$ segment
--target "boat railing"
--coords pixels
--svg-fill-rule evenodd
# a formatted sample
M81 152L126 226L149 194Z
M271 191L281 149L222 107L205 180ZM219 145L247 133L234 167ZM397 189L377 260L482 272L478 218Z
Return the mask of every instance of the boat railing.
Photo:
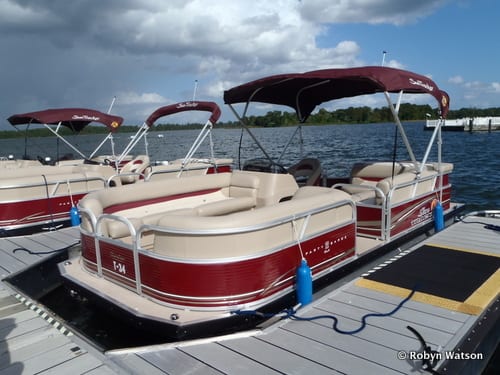
M385 218L388 214L388 206L386 203L387 199L386 195L381 189L376 186L372 185L353 184L345 183L337 183L331 187L341 189L346 188L353 189L358 192L351 194L356 205L358 205L358 203L361 199L365 198L364 192L370 193L370 197L374 196L380 198L380 205L379 205L382 209L383 215ZM386 231L387 221L385 220L381 220L381 227L380 231L381 235L376 237L380 240L384 240L387 229ZM389 211L390 214L390 208Z
M392 177L388 177L378 181L376 185L362 184L339 183L334 185L333 188L354 188L354 190L361 190L374 191L377 205L381 206L386 205L390 206L392 204L402 202L430 192L437 192L446 186L436 185L436 180L441 181L440 177L448 174L447 172L431 171L424 171L424 173L418 173L408 172ZM400 192L403 188L412 186L414 188L409 190L409 194L404 193L403 197L395 197L396 192ZM407 181L395 181L398 177L400 178L406 176L413 179ZM418 189L424 182L430 182L429 186L430 188L425 187L422 189ZM383 181L387 181L387 185L390 188L381 189ZM360 194L359 199L353 199L358 202L362 202L363 194ZM354 193L352 198L357 198Z
M101 224L108 220L113 220L118 221L126 225L131 234L132 238L136 238L136 231L134 227L130 221L126 218L118 215L108 214L102 214L97 219L95 223L96 233L97 238L103 235L99 232ZM133 255L134 269L136 281L136 290L137 294L142 295L142 287L140 271L139 254L138 250L137 241L132 241L133 250L132 248ZM97 270L99 277L103 276L102 266L100 246L97 245L95 249L96 255Z
M400 183L392 187L387 193L387 197L383 205L384 218L385 224L384 226L385 232L381 232L385 241L391 240L392 218L392 209L397 206L405 204L410 201L428 195L435 195L434 199L440 199L442 190L443 190L442 181L443 172L438 172L423 176L419 173L414 180ZM400 196L396 196L397 193L402 191L407 188L410 188L408 192L403 192ZM404 220L404 218L413 212L409 211L398 220ZM429 187L425 186L420 189L418 188L427 182L429 182Z
M4 190L30 188L43 188L43 193L50 198L75 193L87 193L88 189L86 188L82 190L76 190L72 191L71 184L95 182L102 182L102 188L108 186L108 182L103 176L88 176L75 178L67 177L68 176L61 177L54 175L42 175L36 176L26 176L32 179L40 176L43 180L23 183L22 182L16 183L8 183L0 185L0 191ZM63 193L58 194L63 187L68 189ZM56 177L56 179L52 178Z
M153 175L154 176L176 173L176 177L182 169L181 165L168 164L166 165L159 165L152 168L151 172L146 175L144 179L145 181L149 181L153 179ZM184 171L198 171L207 169L207 165L215 165L215 163L208 162L203 165L196 166L192 162L187 169L184 166Z
M310 238L317 236L341 226L355 224L356 214L354 202L348 198L339 201L331 202L315 208L305 210L299 213L286 215L256 224L227 226L223 228L208 228L196 227L188 229L179 227L145 224L136 229L131 221L127 217L111 214L102 214L97 217L88 209L81 209L82 218L89 218L93 233L82 228L82 232L94 237L98 277L104 277L101 248L101 242L116 244L122 249L131 251L133 255L135 278L135 290L138 295L142 294L139 254L143 255L149 253L155 257L167 256L155 251L154 252L141 246L141 239L149 233L156 235L174 235L203 236L234 235L270 229L282 225L290 224L293 235L289 240L291 244L295 243L300 247L301 242ZM306 235L307 230L313 216L329 210L332 210L343 206L350 206L350 216L334 224L329 224L328 229L321 229ZM109 238L106 232L106 225L111 221L117 221L126 225L130 234L129 240ZM204 217L192 217L202 219ZM260 211L256 209L251 212Z
M352 196L357 206L361 206L377 208L381 210L381 219L380 236L374 236L382 241L389 241L391 238L392 214L392 209L397 206L404 204L414 199L431 194L435 194L437 200L441 196L440 192L447 186L441 186L442 177L445 173L437 171L425 171L428 175L424 176L420 173L415 174L411 172L406 172L400 175L393 176L407 177L414 176L412 180L394 183L394 178L389 177L382 180L375 185L350 184L342 183L335 184L332 188L348 188L353 191ZM387 180L386 189L381 188L383 180ZM428 182L430 186L419 187ZM363 191L370 192L374 194L364 194Z
M206 235L210 236L217 235L239 234L263 230L267 229L288 223L291 223L304 218L306 226L311 216L326 211L348 204L352 206L352 210L353 214L352 218L353 222L355 218L355 204L350 200L344 200L320 207L305 211L298 214L289 215L257 224L220 228L210 228L188 229L171 226L167 226L151 225L149 224L141 226L137 232L137 237L140 238L142 233L152 231L160 233L170 234L193 235L193 236ZM306 227L303 227L300 231L305 233ZM257 211L260 209L256 209L253 211Z
M95 233L96 229L97 218L92 210L90 209L85 208L80 205L79 204L78 209L78 210L80 214L82 222L82 224L80 227L80 231L89 231L89 233Z
M447 173L437 172L423 176L420 173L416 175L415 179L405 182L401 182L394 185L386 194L387 198L385 202L389 209L394 204L400 204L418 197L431 193L439 193L444 187L440 183L436 184L437 181L441 181L440 177ZM395 197L395 193L407 187L413 187L410 190L410 194L406 195L403 194L403 197ZM425 187L419 190L419 186L426 182L430 182L429 186L430 188Z
M144 173L140 172L128 172L124 173L120 173L112 175L111 176L107 178L105 187L110 187L116 185L117 181L120 181L120 184L127 184L135 182L139 180L143 180L147 177Z

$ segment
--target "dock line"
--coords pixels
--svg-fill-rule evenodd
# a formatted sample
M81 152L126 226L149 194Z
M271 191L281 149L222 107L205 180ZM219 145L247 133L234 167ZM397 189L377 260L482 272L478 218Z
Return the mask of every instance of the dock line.
M270 318L280 316L282 320L288 318L288 319L300 321L310 321L322 319L329 319L333 320L332 329L339 334L348 335L353 335L362 331L366 326L366 319L370 317L387 317L394 314L409 300L410 300L418 289L416 285L411 291L406 298L405 298L392 310L386 313L369 313L362 316L360 327L354 330L343 330L337 327L340 319L333 315L320 315L309 317L301 317L296 315L298 309L295 307L289 309L285 309L277 313L264 313L253 310L237 310L232 312L232 314L243 315L253 315L265 318Z
M500 231L500 226L488 223L481 221L476 221L478 220L472 221L464 221L464 218L466 217L459 217L458 220L463 223L466 224L478 224L483 225L485 229L495 230L496 231Z
M49 251L41 252L34 252L28 249L23 247L19 247L12 250L13 254L14 253L18 251L25 251L30 254L33 255L44 255L56 253L65 251L69 249L74 246L78 245L81 242L79 241L76 242L63 248L58 249Z
M431 349L431 348L426 342L418 331L410 326L405 327L412 332L417 338L421 344L423 349L423 353L428 354L423 358L422 369L425 371L429 372L434 375L440 375L434 368L438 363L438 359L437 355L439 352L435 350Z

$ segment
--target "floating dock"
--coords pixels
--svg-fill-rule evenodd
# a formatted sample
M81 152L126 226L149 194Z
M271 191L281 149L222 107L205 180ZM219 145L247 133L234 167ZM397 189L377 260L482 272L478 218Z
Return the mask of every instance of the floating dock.
M113 374L118 373L103 363L102 354L94 350L79 339L63 324L37 303L19 294L12 292L5 283L1 282L0 287L0 374L81 374ZM40 261L50 253L58 249L64 249L79 242L79 228L68 228L57 231L22 237L0 238L0 270L2 279Z
M452 119L446 119L442 126L442 130L447 131L455 131L478 132L485 132L500 131L500 117L464 117L466 118ZM427 119L423 130L432 130L438 125L438 120L431 120Z
M498 266L500 258L498 219L470 216L442 231L404 249L398 249L340 279L316 295L314 301L297 312L297 318L311 320L275 319L253 330L220 337L113 350L102 352L87 339L76 334L68 324L52 314L42 305L12 290L9 284L1 283L0 301L2 353L0 363L0 374L129 374L300 374L307 373L330 374L358 374L362 373L407 374L436 371L440 374L479 374L484 370L498 345L500 328L500 271ZM78 228L67 228L59 231L30 236L0 239L0 259L2 279L42 259L55 249L66 249L79 240ZM338 319L337 329L347 331L357 330L365 316L367 326L357 333L345 334L334 331L332 315ZM424 276L415 283L415 274ZM387 316L367 316L367 314L387 314ZM396 276L403 271L404 277Z

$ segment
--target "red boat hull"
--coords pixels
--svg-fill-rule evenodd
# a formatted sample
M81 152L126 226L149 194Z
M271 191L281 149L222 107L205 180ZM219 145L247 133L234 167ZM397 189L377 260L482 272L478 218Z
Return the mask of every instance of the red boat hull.
M436 199L436 194L432 192L416 199L396 205L390 207L390 220L385 225L390 228L389 235L391 237L410 231L415 228L430 223L434 219L433 214L433 203ZM372 205L357 205L358 233L379 238L383 238L382 221L384 216L383 207ZM443 189L442 201L441 203L444 210L449 210L451 202L451 187L449 184L448 187Z
M218 262L190 262L150 256L148 251L139 252L139 267L142 293L162 302L181 306L203 308L232 306L242 304L258 304L263 301L272 299L276 295L292 288L295 281L295 272L301 260L301 253L297 244L267 254L240 259L222 259ZM327 233L315 237L301 243L302 252L312 270L314 276L355 254L355 225L352 223ZM131 289L136 289L136 275L132 249L117 245L116 242L99 240L100 255L103 275L106 278ZM94 237L82 233L82 253L84 266L91 272L97 272L97 266Z
M7 231L44 225L48 225L70 220L70 210L72 206L72 202L70 196L60 196L55 197L13 202L0 203L0 226L3 230ZM86 194L74 194L73 201L75 205Z

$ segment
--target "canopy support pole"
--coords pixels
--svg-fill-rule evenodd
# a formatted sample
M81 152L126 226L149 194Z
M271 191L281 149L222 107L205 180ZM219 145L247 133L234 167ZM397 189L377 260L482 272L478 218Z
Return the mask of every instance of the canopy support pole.
M111 146L111 150L113 158L115 158L115 147L114 138L112 133L109 133L109 137ZM114 96L110 105L108 109L107 113L110 114L116 100L116 96ZM97 151L97 150L93 152L96 153ZM97 147L100 148L101 146ZM90 159L92 157L91 155Z
M213 126L212 122L208 119L207 121L189 150L184 158L182 162L181 169L178 175L179 178L187 165L192 162L192 157L206 138L208 136L209 136L211 152L211 160L215 165L215 160L213 147L213 143L211 133Z
M264 148L258 140L250 130L247 125L243 119L244 118L249 105L251 98L246 104L243 114L243 117L238 116L240 115L236 111L230 103L229 107L242 126L244 128L264 154L267 159L272 163L273 163L273 161L269 154L266 152Z
M116 162L117 165L119 165L140 140L141 138L145 136L149 129L149 126L145 123L143 123L143 124L136 133L118 158Z
M437 137L438 153L438 165L439 181L440 181L439 185L440 193L439 199L442 203L443 185L443 175L441 170L442 156L442 126L445 120L441 117L437 122L423 158L422 164L419 169L419 172L422 172L423 168L424 168L431 151L432 147Z
M410 158L413 163L417 164L417 161L415 157L412 149L409 142L403 127L401 123L396 109L392 103L388 92L384 91L385 96L392 114L401 135L406 147L409 154ZM401 99L402 95L402 91L400 91L400 95L398 99L397 109L398 108L399 109Z
M56 131L54 131L51 127L46 124L43 124L43 126L50 130L53 134L55 134L58 139L61 139L66 145L72 149L81 156L82 156L82 158L86 159L86 156L79 150L71 144L63 137ZM60 122L59 125L61 124Z
M299 132L300 152L300 157L303 158L303 147L302 128L301 124L299 124L288 141L279 157L277 161L279 164L286 151L288 147L291 143L297 132Z
M112 140L112 133L108 133L108 134L103 140L97 147L89 156L88 158L91 159L93 158L96 153L97 153L107 140L110 139ZM112 147L113 149L113 156L114 154L114 147ZM111 142L113 146L113 142L111 140Z

